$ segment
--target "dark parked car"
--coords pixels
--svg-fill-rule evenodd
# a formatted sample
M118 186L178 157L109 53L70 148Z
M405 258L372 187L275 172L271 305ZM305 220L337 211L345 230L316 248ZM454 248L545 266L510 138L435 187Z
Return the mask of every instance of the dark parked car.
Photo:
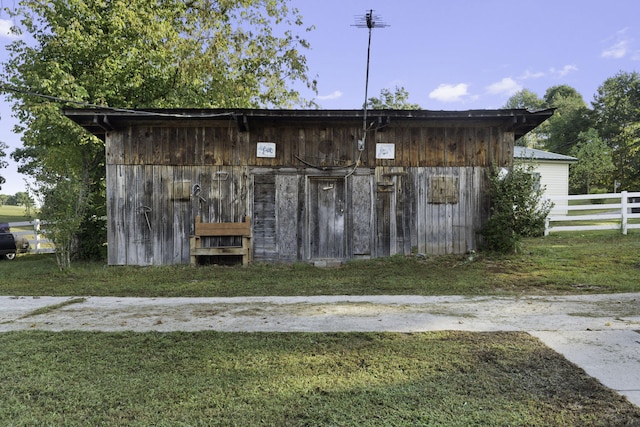
M28 251L29 245L28 241L23 238L16 238L10 231L10 226L6 223L0 223L0 259L4 258L10 260L14 259L17 253L23 253Z

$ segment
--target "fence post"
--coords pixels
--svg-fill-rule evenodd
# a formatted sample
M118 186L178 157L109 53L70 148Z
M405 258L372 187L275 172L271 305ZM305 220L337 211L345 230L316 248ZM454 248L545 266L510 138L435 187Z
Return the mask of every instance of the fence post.
M550 232L550 218L548 215L545 219L545 223L544 236L548 236Z
M622 233L623 235L627 235L627 230L628 214L627 209L628 211L627 204L628 202L627 191L623 191L620 193L621 197L621 213L622 217L621 220L622 222L621 227Z
M40 229L41 225L39 219L35 219L33 222L34 231L35 245L35 253L39 255L41 247L40 238Z

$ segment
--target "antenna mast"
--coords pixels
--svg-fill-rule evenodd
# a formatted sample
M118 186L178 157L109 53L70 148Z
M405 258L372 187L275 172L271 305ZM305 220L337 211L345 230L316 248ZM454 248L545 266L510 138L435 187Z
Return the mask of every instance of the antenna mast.
M362 17L356 17L356 22L353 26L360 28L368 28L367 64L366 68L365 91L365 95L363 107L364 110L363 115L363 139L358 141L358 150L363 151L365 144L367 129L367 113L368 91L369 72L370 56L371 36L373 28L384 28L388 26L387 24L383 22L380 16L373 14L373 10L371 9Z

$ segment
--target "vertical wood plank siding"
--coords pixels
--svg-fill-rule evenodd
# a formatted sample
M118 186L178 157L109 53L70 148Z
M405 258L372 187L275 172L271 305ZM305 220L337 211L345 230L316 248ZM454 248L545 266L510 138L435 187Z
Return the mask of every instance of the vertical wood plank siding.
M170 125L160 123L132 126L108 133L106 140L107 171L108 249L109 265L153 265L189 263L189 240L196 214L205 222L241 221L246 214L252 217L254 259L258 261L307 261L315 257L366 258L418 252L432 254L463 253L476 247L477 235L488 215L485 193L487 167L512 164L514 135L499 124L489 125L478 122L393 124L369 133L364 151L358 153L357 144L361 131L359 124L326 121L277 123L267 121L250 123L249 131L241 131L231 119ZM276 157L267 159L256 155L258 141L276 143ZM376 159L376 143L395 144L394 159ZM446 195L454 188L457 194L450 199L434 198L434 187ZM447 188L437 188L439 182L446 183Z

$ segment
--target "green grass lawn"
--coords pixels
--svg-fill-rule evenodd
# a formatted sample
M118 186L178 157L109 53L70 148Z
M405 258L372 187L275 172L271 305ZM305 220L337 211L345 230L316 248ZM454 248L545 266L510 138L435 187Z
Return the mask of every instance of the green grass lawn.
M30 220L26 216L25 212L25 208L22 206L2 205L0 208L0 222L20 222Z
M71 272L58 272L53 255L23 255L10 262L1 261L0 295L117 296L193 296L352 295L408 294L431 295L540 294L631 292L640 291L640 231L634 230L625 236L615 232L558 233L544 238L525 239L520 253L508 256L487 254L417 257L398 256L365 261L353 261L337 268L316 268L307 264L273 264L255 263L247 267L235 266L206 266L195 268L186 265L155 267L107 266L103 263L74 263Z
M524 333L435 332L414 334L376 333L311 334L295 333L106 333L29 331L0 334L0 419L5 425L26 426L36 425L231 426L419 425L574 426L640 425L640 411L535 339ZM425 295L548 294L640 291L640 232L559 233L543 238L524 240L520 253L507 256L482 253L468 255L389 258L350 262L340 267L319 269L306 264L276 265L256 263L245 268L216 266L110 267L102 263L74 263L71 271L59 272L53 255L20 255L13 261L0 261L0 295L225 296L256 295L417 294Z
M619 426L640 424L640 410L525 333L491 333L437 332L413 334L371 333L314 334L308 333L96 333L74 332L55 333L35 332L0 333L2 393L0 404L0 417L6 426L49 425L79 426L94 425L163 426L406 426L429 425L456 426Z

